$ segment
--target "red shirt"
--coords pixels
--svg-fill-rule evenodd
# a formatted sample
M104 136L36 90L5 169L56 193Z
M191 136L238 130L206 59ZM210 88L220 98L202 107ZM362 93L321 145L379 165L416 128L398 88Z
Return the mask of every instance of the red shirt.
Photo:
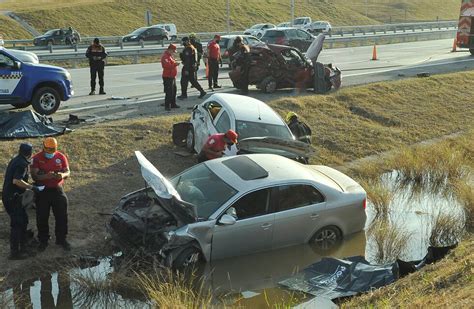
M177 63L170 52L166 51L165 52L161 58L161 63L163 70L162 77L169 78L175 78L177 75L178 70L177 69Z
M210 149L217 152L223 152L225 149L226 143L224 139L225 134L223 133L219 133L210 136L203 147L203 149L205 148ZM208 155L208 159L214 159L219 157L217 156Z
M32 159L32 168L36 168L39 169L39 175L46 174L49 172L62 172L66 171L69 167L67 157L58 151L56 151L52 159L47 159L44 155L44 150L34 155ZM37 181L38 184L46 186L48 188L55 188L62 185L64 181L63 179L48 179L46 180Z
M211 41L208 46L208 55L209 59L213 59L216 60L220 59L220 48L219 44L214 41Z

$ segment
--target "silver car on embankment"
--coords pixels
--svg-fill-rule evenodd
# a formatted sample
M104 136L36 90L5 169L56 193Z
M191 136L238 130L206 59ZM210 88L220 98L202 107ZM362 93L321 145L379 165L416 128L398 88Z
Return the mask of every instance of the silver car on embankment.
M276 249L309 242L324 245L333 244L345 236L363 230L366 219L366 192L359 184L339 171L325 166L305 165L278 155L264 154L241 155L211 160L194 166L168 180L140 153L135 152L143 175L148 187L124 196L115 211L108 227L114 241L124 252L142 249L163 258L166 265L180 269L202 260L208 261Z

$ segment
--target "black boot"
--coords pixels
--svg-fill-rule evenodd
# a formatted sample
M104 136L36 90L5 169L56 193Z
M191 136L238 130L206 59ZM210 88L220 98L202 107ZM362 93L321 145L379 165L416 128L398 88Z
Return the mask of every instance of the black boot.
M186 99L187 99L187 94L181 94L181 95L177 97L177 98L181 100Z
M101 87L99 91L100 96L101 95L105 95L107 93L103 90L105 89Z
M89 94L90 95L95 95L95 90L91 90Z
M200 99L204 97L207 93L203 90L200 92L200 94L198 98Z

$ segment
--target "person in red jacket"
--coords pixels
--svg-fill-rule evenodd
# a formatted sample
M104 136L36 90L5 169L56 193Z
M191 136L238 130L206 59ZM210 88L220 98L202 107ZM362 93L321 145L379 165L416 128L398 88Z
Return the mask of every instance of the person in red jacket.
M199 163L218 158L223 157L225 149L227 147L230 149L231 146L237 143L238 134L233 130L229 130L225 133L218 133L210 136L204 145L199 154L197 159Z
M161 63L163 70L162 76L163 80L165 96L165 110L169 111L173 108L180 108L176 103L176 98L177 88L176 84L177 68L179 66L179 62L175 60L174 55L175 57L177 46L171 43L161 58Z
M220 48L219 43L221 38L219 35L215 35L214 39L207 45L208 63L209 68L208 81L209 89L213 91L213 88L222 88L218 84L219 63L222 63Z

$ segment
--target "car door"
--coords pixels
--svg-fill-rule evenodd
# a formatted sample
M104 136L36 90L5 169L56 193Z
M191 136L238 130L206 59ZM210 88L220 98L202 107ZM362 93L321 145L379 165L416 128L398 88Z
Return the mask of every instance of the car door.
M0 51L0 103L12 104L17 103L21 103L22 99L22 93L24 92L26 83L27 81L21 70L15 68L15 59L11 57L4 52Z
M199 153L207 139L211 134L211 129L214 128L213 121L218 115L222 107L218 102L212 101L208 101L198 105L194 108L192 116L192 121L194 132L194 138L195 150Z
M212 128L209 129L211 136L212 134L221 133L226 133L229 129L233 129L235 130L234 126L232 125L232 121L228 111L223 108L222 108L220 112L215 119L212 124L213 124ZM234 143L230 148L226 147L224 154L227 156L236 155L238 151L237 147Z
M272 247L274 249L303 243L311 237L321 217L323 217L326 210L326 206L325 197L314 186L307 184L292 184L279 186L275 193L276 200L275 205L275 220Z
M236 223L232 225L222 225L216 224L213 233L211 259L219 259L227 257L250 254L263 251L270 250L272 246L272 239L274 219L274 215L271 211L271 194L272 190L268 188L251 192L241 197L228 208L226 214L233 214L236 218Z

